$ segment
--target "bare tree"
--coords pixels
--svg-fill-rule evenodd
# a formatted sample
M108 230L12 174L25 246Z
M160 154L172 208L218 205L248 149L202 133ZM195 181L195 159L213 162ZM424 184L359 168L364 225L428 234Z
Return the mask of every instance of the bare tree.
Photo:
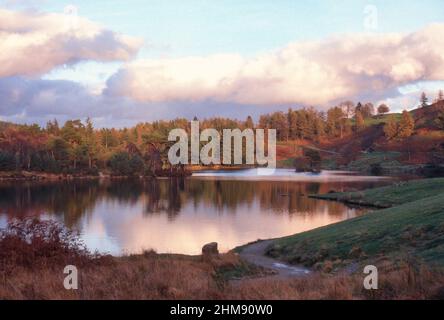
M355 110L355 105L353 101L348 100L343 102L339 105L340 107L343 111L347 118L351 118L354 116Z

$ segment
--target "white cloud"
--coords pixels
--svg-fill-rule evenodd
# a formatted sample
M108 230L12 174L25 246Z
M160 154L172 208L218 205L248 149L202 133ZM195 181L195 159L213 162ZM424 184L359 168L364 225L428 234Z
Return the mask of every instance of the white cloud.
M97 127L120 127L131 126L142 121L149 121L171 119L178 117L183 117L191 119L196 115L201 119L215 116L245 118L249 115L255 116L278 109L269 107L263 108L251 105L225 104L210 102L164 102L154 103L140 102L122 97L114 97L92 94L89 89L73 81L55 80L29 79L21 77L12 77L8 78L0 78L0 120L18 123L37 123L44 126L47 121L57 118L62 124L65 120L91 117Z
M444 90L444 81L429 81L427 82L417 82L414 84L403 87L400 88L401 95L396 96L392 97L388 97L377 102L377 104L384 103L390 106L392 112L401 112L404 110L411 110L419 107L421 102L420 101L421 94L425 92L429 100L429 103L433 103L436 101L439 90Z
M328 105L344 99L366 99L374 101L399 94L398 87L419 81L444 79L444 24L434 24L411 34L350 34L319 41L311 41L294 43L276 51L250 58L227 54L199 57L150 60L137 60L129 63L108 80L107 94L126 96L144 102L191 101L210 101L245 104L266 105L304 104L309 105Z
M48 119L57 118L62 121L71 118L91 117L102 126L126 126L140 121L164 119L182 116L186 118L220 116L243 118L282 109L294 104L328 106L343 100L386 101L396 110L414 107L421 91L429 92L432 100L434 88L427 90L429 81L444 80L444 24L435 24L410 34L353 34L316 41L294 43L275 51L247 58L237 54L220 54L208 56L165 59L136 60L128 62L110 77L123 61L131 60L141 44L137 39L117 34L83 18L66 22L64 14L47 14L32 12L17 12L0 9L0 117L8 121L45 123ZM98 64L93 61L118 61L113 64ZM65 65L75 64L75 68L56 68ZM100 91L109 76L104 93ZM418 83L425 83L424 88L416 88Z
M0 77L21 76L38 76L44 74L58 66L66 64L72 64L86 60L103 61L128 60L135 56L142 43L139 39L115 33L102 27L87 19L67 14L41 13L28 11L22 12L0 9Z

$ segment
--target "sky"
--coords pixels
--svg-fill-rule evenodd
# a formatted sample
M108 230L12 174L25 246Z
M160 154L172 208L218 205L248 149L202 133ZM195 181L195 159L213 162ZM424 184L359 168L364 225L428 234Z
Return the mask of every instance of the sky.
M162 119L225 116L241 119L278 110L313 106L321 111L346 100L389 104L394 111L414 108L422 91L428 92L431 101L444 84L444 25L442 0L404 1L316 0L303 1L223 0L218 1L202 0L126 0L66 1L56 0L0 0L0 120L44 125L50 119L92 118L97 127L130 126L138 122Z

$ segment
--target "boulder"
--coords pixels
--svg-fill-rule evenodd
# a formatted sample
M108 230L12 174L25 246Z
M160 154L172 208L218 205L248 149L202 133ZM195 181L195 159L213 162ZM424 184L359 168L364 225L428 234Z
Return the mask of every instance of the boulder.
M217 256L219 253L218 248L218 244L217 242L214 242L206 244L202 247L202 255L205 257Z

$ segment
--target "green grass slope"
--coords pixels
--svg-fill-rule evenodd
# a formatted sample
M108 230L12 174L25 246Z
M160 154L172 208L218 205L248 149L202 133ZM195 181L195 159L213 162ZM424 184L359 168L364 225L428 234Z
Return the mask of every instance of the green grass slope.
M390 207L418 200L442 193L444 193L444 178L436 178L434 179L413 180L406 182L399 182L389 186L354 192L337 193L333 193L322 195L313 195L312 197L321 199L341 201L354 204L367 205L378 207Z
M390 169L393 167L398 167L401 165L396 159L402 155L398 152L373 152L371 153L364 153L359 156L356 160L352 161L347 165L347 169L352 171L367 172L371 172L372 165L379 165L383 169Z
M377 200L381 203L395 205L394 207L372 212L364 216L314 230L276 240L268 249L267 253L271 256L296 264L301 264L312 266L319 263L340 261L341 265L352 262L372 260L380 258L400 259L413 258L428 264L444 267L444 179L432 179L412 182L400 187L394 186L363 191L364 199L371 201ZM351 195L346 193L342 196Z

